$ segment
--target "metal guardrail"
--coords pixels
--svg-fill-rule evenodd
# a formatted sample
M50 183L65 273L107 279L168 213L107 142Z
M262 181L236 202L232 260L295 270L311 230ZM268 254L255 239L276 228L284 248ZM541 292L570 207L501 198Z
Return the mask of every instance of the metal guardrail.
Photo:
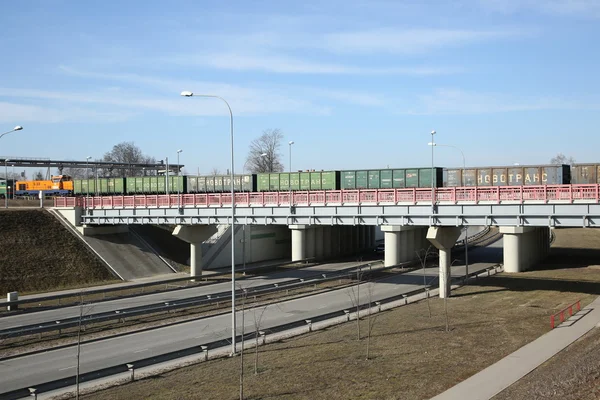
M138 368L146 367L196 354L204 353L204 360L208 360L208 350L218 348L229 343L225 340L219 340L194 346L172 352L141 359L131 360L130 363L124 363L85 373L79 375L79 382L84 382L107 377L126 372L131 371L133 367ZM0 394L0 399L12 400L30 396L29 387L35 387L37 393L42 393L61 388L74 385L75 383L75 376L65 378L33 385ZM398 300L404 299L406 304L408 304L408 298L426 291L430 290L429 286L423 287L384 299L378 301L380 308L382 304L391 303ZM305 319L270 328L267 330L269 334L280 332L300 326L306 325ZM343 316L345 314L344 310L339 310L311 319L313 323ZM477 278L479 275L490 276L493 269L497 273L500 263L470 274L468 276ZM261 332L257 332L244 335L245 338L252 338ZM465 280L464 276L457 278L453 278L452 281ZM364 304L358 308L362 309L368 308L369 304ZM241 338L241 334L237 337Z
M181 300L151 304L139 307L135 307L89 315L81 319L82 325L105 322L113 320L122 320L126 318L149 314L207 305L232 299L230 290L218 293L209 294ZM287 290L337 279L353 273L366 267L371 267L375 264L381 263L381 261L363 264L332 273L322 273L304 278L292 279L284 282L267 284L246 289L236 289L236 297L245 292L246 295L260 295L283 290ZM79 316L64 319L35 324L9 329L0 330L0 339L19 336L31 335L71 328L79 325ZM379 268L370 271L381 271L397 267L396 266Z
M40 297L10 301L0 300L0 307L16 306L24 304L36 303L77 297L101 294L106 294L114 292L164 285L166 286L165 291L170 284L179 282L199 280L206 281L215 277L231 275L231 271L225 271L212 274L169 279L143 283L138 283L120 287L110 288L83 290L79 292L56 294ZM250 267L243 270L236 270L237 273L242 273L275 267L302 263L306 264L314 260L313 258L300 261L293 262L281 264L282 263L263 265L254 267ZM132 296L137 296L138 294Z

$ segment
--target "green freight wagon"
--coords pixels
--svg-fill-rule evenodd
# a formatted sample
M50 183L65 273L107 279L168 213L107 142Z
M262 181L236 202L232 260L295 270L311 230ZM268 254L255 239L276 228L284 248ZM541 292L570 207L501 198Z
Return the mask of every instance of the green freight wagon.
M340 171L306 171L308 172L278 173L261 173L257 174L257 191L286 191L291 190L295 191L300 190L337 190L340 186Z
M6 196L6 185L7 187L6 182L5 180L0 180L0 198L5 198Z
M73 191L75 195L121 195L125 193L124 191L126 188L125 178L91 178L87 179L75 179L73 182Z
M221 175L219 176L185 176L187 193L225 192L231 192L231 177L228 175ZM256 190L256 180L255 175L246 175L234 175L234 190L237 192L252 192Z
M341 188L346 190L359 189L381 189L404 188L424 188L431 187L432 181L432 172L431 168L414 168L412 169L391 169L369 170L349 170L341 171ZM435 167L434 170L434 178L433 183L436 188L442 185L443 169Z
M161 194L165 193L165 176L158 176L151 176L129 177L125 178L125 186L126 194L131 195L154 194Z

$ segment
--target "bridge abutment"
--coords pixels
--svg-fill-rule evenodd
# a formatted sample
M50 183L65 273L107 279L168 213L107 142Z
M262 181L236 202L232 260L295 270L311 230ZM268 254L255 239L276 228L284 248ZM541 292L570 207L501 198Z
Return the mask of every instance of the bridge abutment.
M216 226L212 225L196 225L192 226L184 225L177 225L172 233L173 235L190 244L190 276L197 276L202 275L202 270L203 266L202 259L202 253L201 246L204 241L212 236L217 230Z
M503 249L504 267L504 271L510 273L516 273L525 271L548 255L550 248L550 228L544 227L500 227L500 231L503 235L504 245Z
M439 251L439 297L442 298L450 297L451 289L451 279L450 275L451 263L451 250L460 235L461 231L460 227L429 227L427 234L427 238Z

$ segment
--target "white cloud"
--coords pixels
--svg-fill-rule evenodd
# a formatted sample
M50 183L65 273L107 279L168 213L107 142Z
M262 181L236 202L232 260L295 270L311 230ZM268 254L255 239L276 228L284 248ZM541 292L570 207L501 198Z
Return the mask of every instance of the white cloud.
M36 122L51 123L80 122L84 121L97 123L104 122L118 122L126 120L132 117L134 113L121 111L108 112L86 109L71 106L67 108L63 108L54 106L33 105L7 102L0 102L0 122L5 123L19 123Z
M116 95L110 92L102 93L47 91L13 88L0 88L0 96L17 99L37 100L38 104L30 106L7 102L0 113L5 116L24 117L35 121L56 122L77 120L88 121L92 118L102 119L112 115L110 119L131 117L142 112L159 112L174 116L204 116L227 115L227 108L217 100L211 101L207 99L187 99L180 96L180 91L173 90L172 95L145 95L138 92L130 94ZM304 100L287 97L274 92L230 89L225 93L219 93L229 101L235 115L255 115L277 113L291 113L315 115L322 115L328 113L328 109ZM107 112L96 111L97 107L108 108ZM45 106L48 102L52 106Z
M296 74L344 74L367 75L436 75L457 73L463 70L458 68L444 67L411 66L407 67L360 67L349 65L307 61L292 57L286 57L261 54L245 54L233 53L216 53L207 55L191 57L170 57L167 61L183 65L191 66L195 65L206 66L218 69L242 71L246 70L279 73Z
M382 95L357 91L325 89L311 86L299 86L289 85L259 89L241 87L211 82L171 80L167 78L162 79L134 74L113 74L86 72L64 66L60 69L74 76L100 79L125 83L132 85L142 85L163 90L167 93L178 93L183 89L194 89L201 88L206 93L218 93L223 97L234 102L239 99L256 105L262 103L260 99L269 98L274 101L287 103L285 99L289 97L288 93L293 93L296 98L309 98L313 102L318 99L331 99L350 104L366 106L380 106L382 102ZM310 105L309 101L291 99L293 107L302 107L298 110L303 111L302 104ZM315 114L329 113L330 106L324 106L323 110L315 110ZM120 93L127 93L124 89L120 88Z
M438 89L434 93L420 96L414 106L402 106L401 114L438 115L449 115L482 114L527 111L582 109L599 109L598 103L577 101L554 97L514 97L509 95L497 93L479 93L464 91L457 89Z
M381 29L340 33L333 33L324 35L323 40L315 45L334 52L367 54L374 53L405 54L424 53L444 47L457 46L503 38L522 36L524 32L517 30L491 30L487 31L448 29L411 29L407 30L387 29Z
M600 17L600 2L597 0L479 0L479 4L485 9L495 12L499 12L507 14L511 14L523 10L529 10L549 14L564 16L575 16L589 18L596 18Z

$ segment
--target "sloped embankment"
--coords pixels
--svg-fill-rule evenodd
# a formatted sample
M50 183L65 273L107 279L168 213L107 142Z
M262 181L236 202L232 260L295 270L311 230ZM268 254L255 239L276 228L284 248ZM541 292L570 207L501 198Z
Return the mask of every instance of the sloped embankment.
M0 295L4 296L8 291L31 292L63 289L95 284L115 279L105 266L87 249L83 243L64 228L61 223L45 210L25 210L9 209L0 211Z

